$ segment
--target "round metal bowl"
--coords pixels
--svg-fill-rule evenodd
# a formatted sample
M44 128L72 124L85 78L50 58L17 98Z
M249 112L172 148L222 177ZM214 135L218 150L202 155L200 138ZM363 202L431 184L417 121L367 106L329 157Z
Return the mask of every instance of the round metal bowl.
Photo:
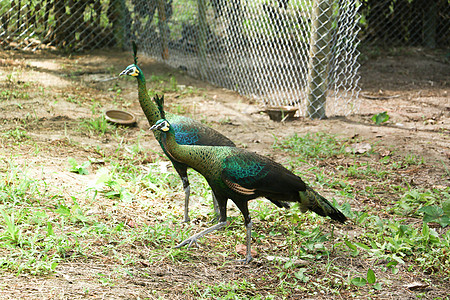
M271 120L280 122L288 119L292 119L297 111L298 111L298 108L294 107L284 106L270 106L265 109L265 111Z
M135 124L136 122L136 118L134 114L125 111L117 110L108 110L104 112L106 120L112 123L120 125L125 125L129 126Z

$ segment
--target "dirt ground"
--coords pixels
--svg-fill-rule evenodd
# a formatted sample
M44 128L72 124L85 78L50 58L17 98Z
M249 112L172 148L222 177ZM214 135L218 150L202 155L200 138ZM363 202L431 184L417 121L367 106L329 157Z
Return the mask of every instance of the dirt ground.
M368 56L363 60L360 70L361 79L360 110L358 114L346 117L336 116L320 121L301 118L282 123L273 122L264 114L259 113L261 106L231 91L225 90L187 76L181 70L174 70L141 55L139 62L148 79L152 76L175 76L178 85L195 88L200 91L189 97L178 98L176 93L166 92L166 103L174 113L181 107L186 114L207 123L233 140L240 146L270 156L283 163L285 154L271 148L275 138L281 139L294 133L325 132L367 141L386 151L394 151L399 158L414 155L425 159L427 166L410 178L413 184L430 188L448 186L450 179L445 175L450 166L450 67L444 52L415 49L409 51ZM76 121L82 118L91 118L95 102L100 104L98 112L110 108L125 109L137 115L138 126L125 129L124 138L131 141L150 126L144 116L137 100L136 81L121 79L107 80L133 62L130 52L104 51L68 56L49 52L31 53L0 51L0 87L4 89L14 87L19 92L34 87L40 87L28 99L18 101L11 97L0 102L0 122L3 132L24 127L40 149L38 156L32 146L1 143L0 156L13 157L16 163L26 163L29 167L36 166L36 175L43 169L48 185L65 186L66 196L77 195L78 190L83 189L91 177L80 178L67 171L67 156L82 160L95 155L94 148L98 143L113 153L119 142L109 136L93 139L79 130ZM151 266L141 266L151 276L117 280L114 286L105 286L89 279L101 270L104 274L116 267L112 262L90 260L61 264L59 272L46 276L18 275L1 272L0 299L65 299L84 298L101 299L187 298L180 294L169 292L181 290L192 279L209 281L238 279L251 273L267 271L263 262L237 267L216 266L216 262L204 260L199 250L197 263L180 264L159 262ZM405 278L396 278L389 290L374 296L373 299L400 299L415 298L414 292L403 287L405 281L415 279L405 274ZM376 126L371 120L372 115L385 111L391 116L387 124ZM149 131L141 142L143 147L158 152L159 148ZM442 286L426 293L425 298L444 297L450 289ZM80 145L76 147L68 146L67 139ZM346 299L352 297L348 292L339 296ZM367 294L354 296L359 299L367 299ZM82 294L88 286L91 294ZM183 201L181 192L178 201ZM356 201L350 205L358 206Z

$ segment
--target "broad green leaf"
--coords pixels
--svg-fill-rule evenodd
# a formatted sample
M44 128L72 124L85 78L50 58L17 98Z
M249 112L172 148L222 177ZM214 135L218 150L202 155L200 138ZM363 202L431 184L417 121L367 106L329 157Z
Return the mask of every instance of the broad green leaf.
M50 236L54 234L53 227L52 223L49 220L47 223L47 236Z
M56 210L55 211L55 212L61 214L59 215L68 216L66 217L70 216L70 209L67 207L61 204L60 204Z
M373 270L369 268L367 272L367 281L369 284L373 284L377 281L376 280L375 274Z
M381 290L382 288L381 283L377 282L379 283L375 283L373 286L373 288L377 290Z
M309 277L304 274L304 272L308 269L304 268L301 268L299 271L294 273L295 277L305 283L309 280Z
M439 219L437 221L442 227L446 227L446 226L450 225L450 217L446 215L443 216Z
M359 287L365 286L367 284L367 280L365 278L361 277L356 277L351 280L351 282L352 284Z
M69 156L68 161L72 168L76 168L78 165L77 161L73 158L71 156L70 158Z
M423 225L422 231L422 235L427 238L428 238L430 234L430 230L429 226L425 223Z
M450 200L447 200L442 203L442 207L443 211L446 216L450 217Z
M388 121L390 117L387 113L388 112L381 112L383 113L376 114L372 117L372 121L377 125Z
M395 267L398 263L398 261L390 261L387 265L387 267Z
M431 222L439 218L444 215L444 213L443 209L437 206L433 205L434 206L424 206L417 211L425 213L424 214L423 221L427 223L430 222Z

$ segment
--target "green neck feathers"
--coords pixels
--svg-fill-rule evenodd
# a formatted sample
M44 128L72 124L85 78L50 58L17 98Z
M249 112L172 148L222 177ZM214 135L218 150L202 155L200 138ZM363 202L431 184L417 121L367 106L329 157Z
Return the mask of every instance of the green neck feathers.
M155 124L155 122L161 118L161 116L158 109L156 105L149 96L148 93L146 85L146 81L143 72L138 66L139 74L136 78L138 82L138 96L141 107L144 113L150 124Z

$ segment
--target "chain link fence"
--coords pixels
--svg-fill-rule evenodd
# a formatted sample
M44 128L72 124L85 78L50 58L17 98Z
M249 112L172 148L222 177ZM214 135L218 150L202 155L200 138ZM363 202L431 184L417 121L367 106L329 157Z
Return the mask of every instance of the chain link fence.
M68 51L78 51L113 46L123 46L127 41L123 40L125 19L127 10L122 0L100 1L96 0L0 0L0 46L4 49L14 49L33 50L46 48L61 49Z
M450 0L363 0L360 9L361 18L360 23L361 28L360 37L363 44L367 46L376 46L387 47L406 46L436 48L445 48L450 46Z
M333 115L347 115L358 110L358 43L359 1L353 0L146 0L60 0L8 1L0 0L0 43L3 48L17 48L34 50L39 48L54 47L74 51L112 46L129 48L130 40L135 40L141 51L172 66L186 71L192 75L251 97L268 106L292 106L298 108L299 115L317 118Z

